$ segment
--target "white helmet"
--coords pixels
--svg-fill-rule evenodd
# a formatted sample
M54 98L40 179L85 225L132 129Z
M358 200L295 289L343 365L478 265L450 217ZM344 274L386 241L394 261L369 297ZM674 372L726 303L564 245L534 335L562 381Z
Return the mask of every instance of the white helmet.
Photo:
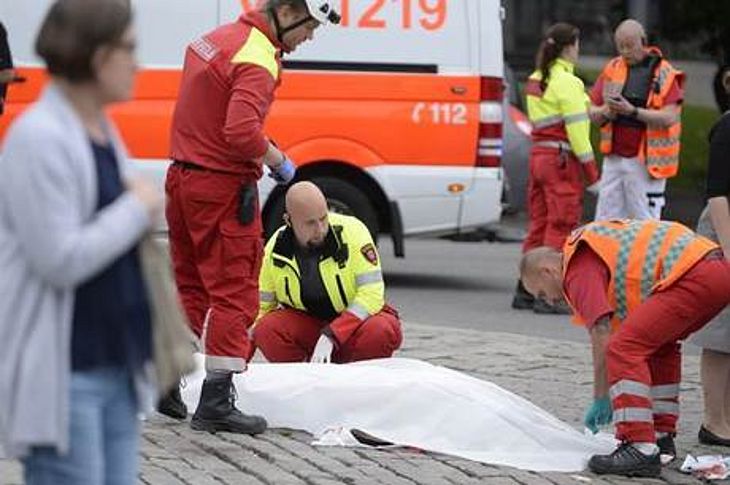
M323 25L328 23L339 24L341 17L339 13L334 9L334 0L305 0L309 13L312 17Z

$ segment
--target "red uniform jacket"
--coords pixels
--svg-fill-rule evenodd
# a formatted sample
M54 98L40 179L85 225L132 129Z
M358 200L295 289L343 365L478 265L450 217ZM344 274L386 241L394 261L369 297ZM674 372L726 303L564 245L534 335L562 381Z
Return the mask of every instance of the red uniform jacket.
M202 36L187 47L179 95L172 122L171 147L171 159L188 162L207 168L241 175L247 179L259 179L263 170L259 159L267 151L268 141L263 132L263 125L280 79L281 64L280 55L282 47L273 34L264 15L258 12L251 12L241 16L237 21L220 27Z

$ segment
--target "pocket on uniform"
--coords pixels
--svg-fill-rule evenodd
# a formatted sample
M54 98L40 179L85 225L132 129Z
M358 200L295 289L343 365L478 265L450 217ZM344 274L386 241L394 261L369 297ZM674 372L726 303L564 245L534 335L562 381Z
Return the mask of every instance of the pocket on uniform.
M258 224L252 224L244 225L237 221L228 219L220 223L220 228L222 251L222 263L223 273L226 278L258 278L263 256L263 242Z
M582 204L582 186L578 187L573 183L566 182L557 184L554 189L555 197L555 206L554 211L557 221L567 226L574 227L578 225L581 219L583 209Z
M232 198L237 197L240 184L238 177L205 170L188 170L183 173L182 178L184 183L186 199L191 201L218 204L228 204Z

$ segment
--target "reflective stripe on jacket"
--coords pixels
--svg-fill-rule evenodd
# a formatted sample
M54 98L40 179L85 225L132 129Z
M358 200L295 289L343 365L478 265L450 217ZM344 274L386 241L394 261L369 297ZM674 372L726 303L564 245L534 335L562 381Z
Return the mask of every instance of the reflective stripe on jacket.
M608 302L614 310L612 325L614 330L626 316L654 292L670 286L709 252L719 247L716 243L693 232L681 224L668 221L644 220L613 220L592 222L575 230L568 239L563 249L563 271L567 271L571 258L581 243L586 243L602 260L611 272L608 290ZM582 318L574 311L576 323L583 324Z
M529 76L526 87L527 110L529 118L533 125L532 138L534 142L561 141L568 142L577 159L583 164L584 173L589 184L595 182L598 178L594 155L590 139L590 121L588 115L588 107L590 102L581 79L574 75L574 65L565 59L557 58L551 66L549 78L545 90L541 88L542 72L538 69Z
M669 178L674 176L678 173L679 163L681 124L681 105L677 105L677 109L674 121L668 128L658 128L647 125L644 137L640 146L639 157L646 165L651 176L655 178ZM652 110L662 110L666 105L665 101L675 81L682 87L684 80L684 74L675 68L662 57L654 71L650 86L646 108ZM603 94L604 99L622 92L628 75L629 66L620 55L608 62L601 75L604 77ZM608 122L601 129L600 151L604 154L610 154L612 150L613 124ZM661 57L661 51L655 47L651 47L648 51Z
M382 310L385 303L384 295L385 291L379 256L369 231L363 223L354 217L330 213L329 218L330 229L324 243L323 256L319 264L321 278L333 307L339 315L330 324L331 333L340 344L348 339L357 324ZM260 308L258 319L282 305L307 312L301 298L300 271L295 256L296 239L291 228L283 226L267 242L259 281L260 299Z

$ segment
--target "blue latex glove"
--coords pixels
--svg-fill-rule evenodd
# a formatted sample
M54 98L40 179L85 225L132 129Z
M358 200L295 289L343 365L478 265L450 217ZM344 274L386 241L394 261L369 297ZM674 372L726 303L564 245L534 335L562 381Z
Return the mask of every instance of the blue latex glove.
M293 161L289 157L285 156L284 160L279 167L275 170L270 170L269 176L275 180L278 184L285 185L289 183L294 177L296 173L296 167Z
M584 423L587 428L591 430L594 434L598 432L600 426L606 425L612 423L612 408L609 396L595 399L590 407L587 411L584 418Z

